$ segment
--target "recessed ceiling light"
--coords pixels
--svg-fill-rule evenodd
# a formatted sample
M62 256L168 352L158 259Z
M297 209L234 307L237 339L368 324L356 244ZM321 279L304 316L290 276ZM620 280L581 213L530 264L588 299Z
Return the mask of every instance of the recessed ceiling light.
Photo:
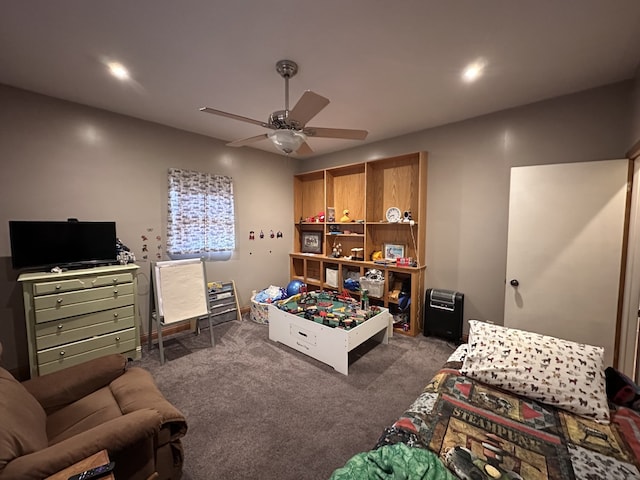
M478 60L468 65L467 65L463 71L462 76L463 80L469 83L474 81L478 79L483 73L486 63L482 60Z
M125 80L129 79L129 73L127 69L121 64L116 62L111 62L106 66L108 66L110 73L117 78L121 80Z

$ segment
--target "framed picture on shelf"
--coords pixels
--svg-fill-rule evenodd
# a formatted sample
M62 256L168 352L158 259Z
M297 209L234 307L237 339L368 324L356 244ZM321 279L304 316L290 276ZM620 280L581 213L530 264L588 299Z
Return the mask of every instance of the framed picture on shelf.
M301 234L301 253L322 253L322 232L310 231L302 231Z
M405 246L398 244L384 244L384 258L387 260L395 260L398 258L403 258L405 255Z
M326 223L327 222L334 222L336 221L335 216L335 208L333 207L327 207Z

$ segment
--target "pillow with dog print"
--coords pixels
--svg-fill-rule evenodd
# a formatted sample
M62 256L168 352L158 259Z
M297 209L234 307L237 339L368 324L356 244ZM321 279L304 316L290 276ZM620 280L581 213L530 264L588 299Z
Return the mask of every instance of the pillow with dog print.
M531 332L496 325L470 319L469 347L461 369L461 373L477 380L532 399L536 401L557 407L607 425L610 419L604 371L603 348L569 341Z

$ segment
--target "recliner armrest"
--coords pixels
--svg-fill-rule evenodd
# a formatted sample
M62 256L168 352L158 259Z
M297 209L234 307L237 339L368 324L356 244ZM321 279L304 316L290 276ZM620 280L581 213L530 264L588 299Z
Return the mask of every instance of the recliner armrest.
M155 435L159 431L162 421L161 415L153 409L142 409L111 420L93 428L36 452L18 457L7 464L0 475L1 479L34 480L42 479L100 451L106 449L110 454L124 450L138 441Z
M127 370L126 374L120 377L110 384L110 388L121 410L125 414L141 409L148 408L156 410L162 418L162 427L169 429L169 440L178 439L185 435L187 428L186 420L183 414L165 398L158 388L150 372L140 367L132 367Z
M125 372L127 361L126 357L120 354L113 354L102 357L49 374L38 377L22 382L23 386L34 396L43 407L47 414L51 414L57 410L109 384Z

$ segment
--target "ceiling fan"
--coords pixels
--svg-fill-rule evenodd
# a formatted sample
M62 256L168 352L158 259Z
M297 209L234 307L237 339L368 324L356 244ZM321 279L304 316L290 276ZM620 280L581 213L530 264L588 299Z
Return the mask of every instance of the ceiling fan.
M308 137L329 138L364 140L369 133L365 130L361 130L317 127L307 126L308 122L330 103L328 99L309 90L305 92L293 108L289 110L289 79L296 75L299 66L291 60L281 60L276 63L276 71L285 79L285 108L271 113L267 122L257 120L207 107L201 107L200 111L222 116L257 125L273 130L272 132L234 141L226 145L233 147L240 147L269 138L278 149L288 155L294 152L302 155L314 152L306 142Z

